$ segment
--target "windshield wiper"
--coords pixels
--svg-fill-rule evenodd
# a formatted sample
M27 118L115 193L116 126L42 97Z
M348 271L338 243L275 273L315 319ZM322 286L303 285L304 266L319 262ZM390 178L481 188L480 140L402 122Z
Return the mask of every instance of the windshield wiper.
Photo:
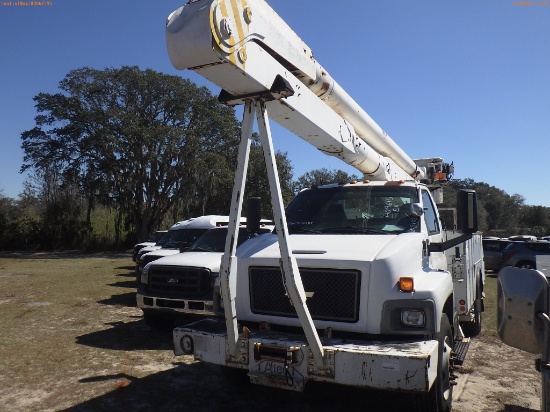
M304 233L321 234L322 232L318 230L313 229L304 227L289 227L289 232L292 233Z
M357 232L361 233L378 234L391 234L388 232L383 230L365 227L355 226L348 226L344 227L335 227L327 228L323 229L322 233L331 232L342 232L346 233L352 232L357 233Z
M191 248L186 251L194 251L209 252L212 250L210 249L209 249L202 247L193 247L195 248Z

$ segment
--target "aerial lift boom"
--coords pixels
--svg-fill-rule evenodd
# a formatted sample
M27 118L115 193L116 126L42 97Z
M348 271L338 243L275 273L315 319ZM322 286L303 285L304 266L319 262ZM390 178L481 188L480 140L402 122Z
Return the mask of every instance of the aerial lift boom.
M374 180L423 179L426 171L418 166L327 73L314 58L311 50L273 10L262 0L194 0L169 15L166 32L168 52L173 65L179 69L191 69L208 79L223 89L219 97L229 104L243 103L247 98L262 97L266 102L271 118L325 153L340 158Z

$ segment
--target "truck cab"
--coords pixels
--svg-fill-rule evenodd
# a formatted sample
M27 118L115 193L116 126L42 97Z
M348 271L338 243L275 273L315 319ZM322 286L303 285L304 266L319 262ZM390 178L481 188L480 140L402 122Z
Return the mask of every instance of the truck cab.
M299 266L306 293L308 306L318 329L330 328L334 331L376 334L391 334L419 335L433 333L438 329L436 311L442 312L453 291L452 279L443 275L431 277L432 272L447 271L447 261L443 252L428 253L427 245L443 241L443 231L439 224L438 212L426 185L415 183L354 182L343 185L330 185L301 191L286 209L286 215L291 245ZM237 315L240 322L267 322L274 325L299 326L299 322L286 294L279 267L280 254L277 242L277 235L273 234L252 240L237 252L237 280L241 294L237 302ZM391 320L392 312L388 305L399 306L397 302L405 299L423 302L427 307L423 326L396 327ZM416 293L405 293L398 288L399 280L403 275L415 280Z

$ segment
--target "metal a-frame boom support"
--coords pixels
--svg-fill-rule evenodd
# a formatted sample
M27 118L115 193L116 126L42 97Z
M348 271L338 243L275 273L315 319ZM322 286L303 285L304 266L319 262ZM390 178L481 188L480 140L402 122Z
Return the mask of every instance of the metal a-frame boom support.
M237 268L235 254L247 172L254 115L257 119L260 141L263 149L269 183L274 220L277 233L281 258L280 263L286 290L300 321L315 361L319 365L323 365L323 348L306 303L306 297L296 260L292 253L278 174L267 109L263 101L259 99L246 100L244 111L241 140L239 147L237 167L231 203L229 225L224 254L222 258L220 274L220 286L224 307L227 330L227 336L226 359L230 362L235 362L237 354L237 344L239 336L237 321L235 299L237 292Z

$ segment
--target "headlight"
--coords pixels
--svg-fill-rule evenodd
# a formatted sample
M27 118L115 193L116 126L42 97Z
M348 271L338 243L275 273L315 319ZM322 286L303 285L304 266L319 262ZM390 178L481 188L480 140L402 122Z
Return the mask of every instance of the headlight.
M141 276L141 283L146 284L148 283L148 279L149 265L147 265L142 269Z
M425 315L424 311L420 310L404 309L401 313L401 322L404 326L421 327L425 327Z
M384 302L382 310L381 329L381 334L406 335L430 335L436 332L435 302L430 299L400 299L398 300L389 300Z

